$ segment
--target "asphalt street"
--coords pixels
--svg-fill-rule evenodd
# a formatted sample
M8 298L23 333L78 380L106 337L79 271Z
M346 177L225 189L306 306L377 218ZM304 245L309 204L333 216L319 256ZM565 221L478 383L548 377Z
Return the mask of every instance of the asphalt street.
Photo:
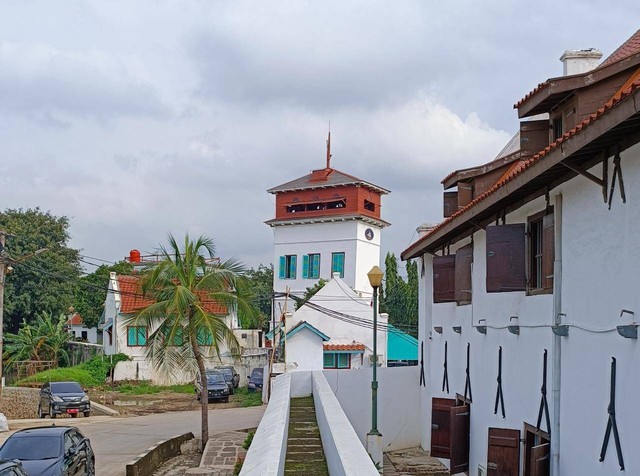
M32 426L39 426L52 424L77 426L84 435L90 438L96 457L96 476L124 476L126 464L155 444L170 437L192 431L197 438L200 430L200 411L194 411L156 414L138 417L96 417L71 419L67 418L21 421L11 425L11 430ZM210 435L219 432L257 427L267 406L244 408L214 409L209 411L209 423ZM2 433L0 437L0 442L4 441L10 433Z

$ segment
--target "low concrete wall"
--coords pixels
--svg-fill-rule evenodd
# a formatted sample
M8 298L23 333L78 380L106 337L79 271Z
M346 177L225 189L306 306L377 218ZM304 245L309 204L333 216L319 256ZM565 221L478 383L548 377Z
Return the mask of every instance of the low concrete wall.
M282 476L284 472L287 445L291 390L291 374L282 374L275 378L269 403L255 434L251 445L246 456L240 475L245 476Z
M35 388L11 387L5 387L2 391L2 396L0 399L0 412L4 414L9 420L20 419L29 419L37 417L37 409L39 401L39 389Z
M420 421L419 367L404 367L378 368L377 379L379 383L378 394L378 428L383 437L383 451L385 452L421 446ZM363 445L366 445L366 435L371 427L371 387L372 369L338 370L326 370L322 371L346 415Z
M330 475L335 476L359 475L366 476L379 476L379 473L346 416L328 383L322 371L313 371L312 378L313 392L316 415L328 468Z
M193 432L176 436L167 440L159 442L158 444L150 448L143 454L126 465L126 476L149 476L153 475L156 469L165 461L180 454L180 446L185 442L194 438Z

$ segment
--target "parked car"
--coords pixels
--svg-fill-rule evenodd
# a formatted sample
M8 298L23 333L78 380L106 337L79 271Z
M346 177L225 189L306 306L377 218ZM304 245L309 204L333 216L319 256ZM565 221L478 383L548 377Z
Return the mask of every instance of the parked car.
M208 402L218 400L222 400L228 403L230 392L229 387L222 372L215 370L206 370L207 386L207 394ZM199 372L196 376L195 385L195 392L196 390L198 400L200 401L203 395L202 388L200 381L200 375Z
M85 417L90 417L91 408L89 398L78 382L49 382L42 385L40 392L40 396L38 408L38 416L43 419L47 414L52 418L56 418L57 415L64 414L68 414L75 418L79 413L83 413Z
M254 392L263 388L263 368L254 368L251 373L248 385L248 392Z
M0 476L29 476L27 472L23 469L22 465L19 461L5 460L0 459Z
M47 427L29 428L20 430L11 435L0 448L0 458L19 461L29 476L95 476L95 456L88 438L84 437L77 428L66 426L51 426Z
M223 373L226 381L229 386L230 392L232 394L234 394L234 390L239 386L239 375L233 366L216 366L215 369Z

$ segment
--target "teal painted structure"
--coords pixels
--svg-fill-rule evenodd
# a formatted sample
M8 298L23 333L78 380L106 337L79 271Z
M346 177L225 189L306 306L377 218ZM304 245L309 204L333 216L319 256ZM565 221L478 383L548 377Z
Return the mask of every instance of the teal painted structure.
M389 324L388 326L387 345L387 361L418 361L418 340L410 335Z

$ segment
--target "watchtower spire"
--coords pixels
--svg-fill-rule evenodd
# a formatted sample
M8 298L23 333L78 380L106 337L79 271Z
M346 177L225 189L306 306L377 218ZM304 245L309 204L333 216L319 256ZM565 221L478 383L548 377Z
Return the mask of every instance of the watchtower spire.
M327 146L326 165L326 169L330 169L331 153L330 149L331 145L330 138L330 124L329 122L329 127L328 138L326 142Z

